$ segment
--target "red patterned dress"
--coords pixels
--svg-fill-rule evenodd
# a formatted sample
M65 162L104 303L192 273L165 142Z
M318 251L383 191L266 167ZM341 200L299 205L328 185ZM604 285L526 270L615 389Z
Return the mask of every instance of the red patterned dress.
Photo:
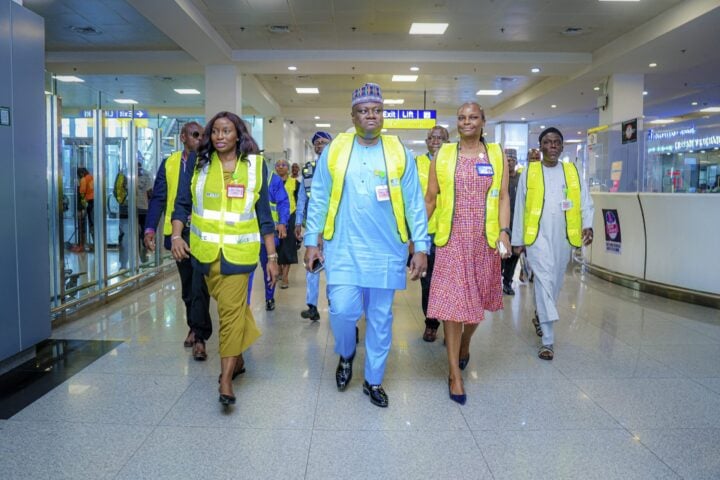
M492 182L492 176L479 176L476 172L475 163L487 163L487 156L469 158L459 154L455 175L455 208L450 236L446 246L436 248L435 263L431 283L427 317L469 323L478 323L483 320L485 310L496 311L503 308L501 279L501 259L499 253L488 245L485 234L485 210L487 192Z

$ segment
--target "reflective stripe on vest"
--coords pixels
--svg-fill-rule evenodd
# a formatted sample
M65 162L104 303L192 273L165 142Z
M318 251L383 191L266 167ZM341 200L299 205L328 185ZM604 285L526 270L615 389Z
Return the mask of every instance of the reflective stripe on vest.
M272 218L274 223L277 224L279 223L279 214L277 208L277 203L272 201L269 189L273 176L275 173L273 170L268 177L268 183L267 181L268 189L268 196L271 213Z
M526 246L531 245L536 241L539 230L540 221L544 207L545 191L543 170L541 162L529 162L527 169L527 185L524 218L524 224L523 241ZM581 188L577 169L573 163L561 162L567 190L567 199L573 203L571 209L565 211L566 225L566 236L570 244L575 247L580 247L582 243L582 217L580 205L581 201Z
M426 196L427 190L431 160L427 154L424 154L416 157L416 162L419 180L422 188L423 198ZM428 221L428 234L434 234L436 230L437 215L434 212L432 216Z
M174 153L165 160L165 173L167 192L165 210L165 215L163 229L163 234L167 236L172 234L172 224L171 220L178 188L180 172L180 167L182 160L182 150Z
M381 135L381 143L385 162L387 183L389 190L393 213L395 217L400 241L404 244L408 239L408 234L401 185L401 179L405 171L406 157L405 149L397 136ZM332 181L332 187L328 204L328 211L323 236L327 240L331 240L335 230L335 221L342 195L347 168L355 141L355 134L341 133L329 144L328 161L328 167Z
M435 245L440 246L446 245L450 237L455 204L455 173L457 165L458 149L458 143L447 143L442 145L436 157L436 171L439 188L439 192L437 198L436 209L433 215L436 223L436 234L434 240ZM493 168L492 182L486 196L485 223L485 231L486 239L490 248L495 249L500 230L499 223L499 202L504 164L502 150L498 144L486 144L489 162Z
M236 265L256 265L259 255L261 238L255 208L262 185L262 172L263 158L258 155L250 155L244 160L238 159L232 181L245 187L243 198L228 198L222 165L216 153L213 153L210 163L194 174L192 182L193 204L193 214L190 232L190 245L193 256L202 263L212 263L217 259L221 250L224 258L229 262Z

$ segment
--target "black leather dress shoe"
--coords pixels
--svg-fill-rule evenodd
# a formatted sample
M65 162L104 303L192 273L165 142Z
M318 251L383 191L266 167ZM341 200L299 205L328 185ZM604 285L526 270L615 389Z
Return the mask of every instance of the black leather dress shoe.
M510 285L503 285L503 293L507 295L515 295L515 291L513 289Z
M371 403L379 407L383 408L388 407L389 402L388 397L383 388L382 385L371 385L366 381L364 381L363 388L363 392L370 397Z
M337 387L339 391L344 391L347 387L349 383L352 378L352 366L355 354L354 352L352 356L346 359L340 356L339 362L336 371L336 381Z
M268 299L270 300L266 300L266 311L271 311L275 309L275 300L273 299Z
M308 309L301 312L301 317L304 318L309 319L313 321L317 321L320 319L320 315L315 305L308 305Z

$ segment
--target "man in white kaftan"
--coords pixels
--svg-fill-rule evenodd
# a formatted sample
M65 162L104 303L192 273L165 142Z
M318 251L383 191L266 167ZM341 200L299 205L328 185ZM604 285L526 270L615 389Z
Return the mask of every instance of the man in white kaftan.
M518 254L525 249L528 261L535 276L535 294L537 317L542 335L542 344L539 354L540 359L551 360L554 355L554 324L559 318L557 303L568 262L573 248L569 241L566 217L568 190L564 169L559 162L563 140L561 132L551 127L541 133L539 139L543 154L542 165L542 180L544 184L544 199L537 237L531 245L525 245L526 222L526 212L529 208L526 204L529 168L525 169L518 183L512 234L512 245ZM593 203L587 187L581 184L580 189L580 209L582 229L582 243L587 246L593 241L592 222L594 211Z

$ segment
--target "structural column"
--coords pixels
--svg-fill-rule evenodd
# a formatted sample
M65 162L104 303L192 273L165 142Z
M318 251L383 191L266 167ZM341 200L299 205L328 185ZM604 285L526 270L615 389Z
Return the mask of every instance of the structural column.
M617 124L635 118L639 118L638 129L643 115L643 104L644 74L617 74L610 77L607 82L605 90L607 95L606 106L600 109L599 122L600 125L610 125Z
M206 65L205 70L205 114L206 120L210 120L215 114L221 111L228 111L236 114L242 116L242 80L240 70L234 65Z
M495 126L495 142L500 144L505 149L515 149L517 156L518 164L523 165L527 163L528 141L528 123L523 123L502 122Z

